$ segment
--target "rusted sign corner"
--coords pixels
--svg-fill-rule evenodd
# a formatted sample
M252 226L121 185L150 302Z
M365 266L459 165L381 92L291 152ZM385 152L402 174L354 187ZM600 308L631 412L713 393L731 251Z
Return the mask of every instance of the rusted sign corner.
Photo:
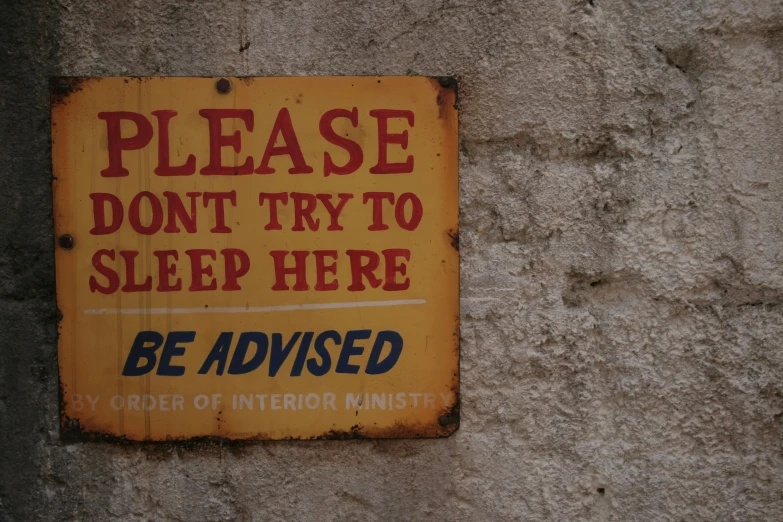
M50 77L49 81L50 91L50 96L51 104L53 107L64 103L70 95L83 89L83 84L90 78L84 77Z
M440 76L438 77L433 77L433 80L437 81L440 87L452 91L456 96L458 93L458 81L456 77L452 76Z
M460 409L460 398L459 393L455 393L456 399L454 405L444 411L442 415L438 418L438 422L441 428L440 432L438 434L439 437L449 437L459 429L461 420Z
M71 418L65 415L61 418L60 429L60 439L63 443L70 444L92 441L97 441L119 443L130 443L134 442L125 437L107 433L88 430L83 428L78 418Z
M452 76L442 76L440 77L434 77L430 79L436 84L438 91L436 101L440 109L440 118L445 118L445 109L450 107L455 110L458 110L458 80Z

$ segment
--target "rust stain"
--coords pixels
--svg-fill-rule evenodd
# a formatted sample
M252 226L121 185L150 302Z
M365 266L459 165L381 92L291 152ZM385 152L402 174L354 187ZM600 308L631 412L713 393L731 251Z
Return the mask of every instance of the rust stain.
M458 89L458 82L455 77L447 76L431 78L437 90L436 102L439 108L439 119L448 119L451 111L457 111Z
M457 393L454 405L450 408L446 409L442 415L438 419L439 425L445 429L450 430L449 435L458 429L460 424L460 405L459 396Z
M78 418L71 418L66 415L62 417L60 428L61 440L65 443L98 442L133 445L144 444L170 444L195 449L203 449L204 445L214 444L240 446L261 442L280 441L360 440L389 439L409 439L425 437L434 438L450 437L460 426L460 402L458 392L453 406L438 411L437 422L432 424L416 423L408 425L400 423L393 426L381 428L356 425L347 430L332 429L322 434L310 437L274 437L267 433L243 434L241 438L213 435L190 437L168 437L162 440L158 439L138 440L99 429L90 429L83 426Z
M79 91L83 88L82 84L90 78L82 77L50 77L50 98L52 106L56 106L65 103L68 97L72 94Z
M459 252L460 248L459 241L459 231L456 227L455 229L452 229L447 232L448 235L451 239L451 245L455 250Z
M200 450L211 445L228 445L232 447L240 447L262 442L289 441L358 440L391 439L409 439L425 437L434 438L448 437L458 430L460 423L460 410L459 375L455 373L452 388L455 399L452 406L441 409L435 418L437 422L429 423L418 422L409 424L400 423L387 427L374 427L357 424L347 430L331 429L322 434L310 437L275 437L267 433L241 434L241 438L233 438L229 436L210 435L191 437L167 437L161 440L156 439L138 440L115 434L103 429L91 429L82 425L80 419L63 414L61 418L60 430L61 440L66 443L97 442L132 445L152 445L169 444L189 449Z
M448 437L459 428L459 410L457 397L455 406L441 411L437 419L437 423L429 424L418 423L410 424L399 423L388 427L380 428L358 425L352 427L349 431L337 430L331 430L321 435L302 440L350 440L381 439L408 439L425 437L434 438Z
M189 437L176 437L168 436L164 439L154 439L142 440L132 439L122 435L118 435L103 429L91 429L83 426L78 418L73 418L63 415L60 426L61 441L68 443L88 442L100 442L117 443L133 445L144 444L175 444L179 446L192 447L199 445L216 444L222 445L227 444L237 445L249 442L254 442L280 440L289 440L276 438L266 433L258 433L250 435L243 434L241 439L212 435Z

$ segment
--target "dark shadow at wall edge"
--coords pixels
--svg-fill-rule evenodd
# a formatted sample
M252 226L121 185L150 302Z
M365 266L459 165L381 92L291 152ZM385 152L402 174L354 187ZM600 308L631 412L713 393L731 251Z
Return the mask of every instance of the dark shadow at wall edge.
M0 6L0 521L54 520L61 514L49 512L51 505L45 501L44 489L54 476L44 471L48 445L57 444L58 388L56 354L56 314L52 220L50 118L48 77L58 74L59 8L54 1L28 0L1 0Z

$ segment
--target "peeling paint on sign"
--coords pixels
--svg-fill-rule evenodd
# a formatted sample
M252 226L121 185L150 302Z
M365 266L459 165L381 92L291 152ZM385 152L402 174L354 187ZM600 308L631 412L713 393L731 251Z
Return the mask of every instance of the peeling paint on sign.
M62 434L65 439L161 441L212 438L245 440L439 437L451 434L459 425L459 264L456 82L450 78L394 77L222 78L56 78L51 81L54 194Z

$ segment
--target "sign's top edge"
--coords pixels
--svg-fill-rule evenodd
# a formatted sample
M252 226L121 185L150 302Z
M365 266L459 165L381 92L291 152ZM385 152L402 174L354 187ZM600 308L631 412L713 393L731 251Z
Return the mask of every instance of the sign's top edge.
M458 79L455 76L449 75L373 75L352 74L352 75L240 75L170 75L160 76L138 75L49 75L50 82L54 82L59 80L82 81L94 79L115 79L119 78L139 80L154 79L212 79L229 78L242 80L245 79L298 79L311 78L320 79L375 78L397 79L410 78L433 79L441 81L449 80L457 83Z
M341 76L337 75L289 76L180 76L173 75L169 76L70 76L54 75L49 77L50 96L53 105L57 105L71 94L81 90L83 83L107 79L121 79L138 81L175 79L208 80L233 79L246 82L251 80L280 79L306 79L333 80L354 78L371 79L378 79L379 84L382 79L394 80L411 79L429 80L437 83L441 89L454 90L455 100L458 96L459 86L459 80L453 76L401 75L349 75Z

